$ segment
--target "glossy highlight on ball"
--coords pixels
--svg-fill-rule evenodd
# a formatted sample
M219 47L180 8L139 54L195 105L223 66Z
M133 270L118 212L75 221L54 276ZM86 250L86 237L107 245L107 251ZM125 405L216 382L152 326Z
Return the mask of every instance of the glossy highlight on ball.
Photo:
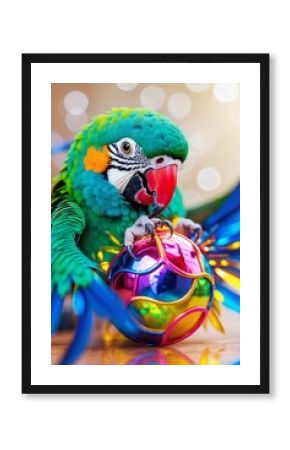
M117 292L127 310L135 320L146 332L146 340L136 335L133 340L147 344L168 345L182 340L193 334L203 323L212 305L213 297L214 280L209 267L197 244L183 235L175 232L171 235L167 230L158 229L154 237L146 236L134 244L134 250L135 260L125 249L113 259L108 271L107 280L113 290Z

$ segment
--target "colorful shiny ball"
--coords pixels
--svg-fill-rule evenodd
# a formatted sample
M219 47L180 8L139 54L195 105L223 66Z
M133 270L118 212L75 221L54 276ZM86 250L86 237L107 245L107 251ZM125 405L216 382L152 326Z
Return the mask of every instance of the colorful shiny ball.
M174 343L182 340L193 334L203 324L212 305L213 297L214 280L209 267L197 244L183 235L175 232L171 234L163 229L156 232L154 238L147 236L135 242L133 250L135 258L125 249L114 258L109 268L107 280L113 290L117 293L130 314L146 333L140 336L137 334L133 337L135 341L146 344L165 345Z

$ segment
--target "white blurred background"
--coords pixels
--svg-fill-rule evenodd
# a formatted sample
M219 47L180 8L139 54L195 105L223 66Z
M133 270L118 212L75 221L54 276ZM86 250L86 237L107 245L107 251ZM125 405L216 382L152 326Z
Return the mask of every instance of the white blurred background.
M239 182L239 149L240 145L239 124L239 84L233 84L131 84L52 84L52 146L55 150L52 155L52 176L56 175L61 168L67 152L59 151L61 145L65 142L71 141L80 128L98 114L115 107L141 107L157 110L167 116L182 129L190 145L189 155L179 174L179 185L183 192L186 207L198 206L221 196L231 190Z

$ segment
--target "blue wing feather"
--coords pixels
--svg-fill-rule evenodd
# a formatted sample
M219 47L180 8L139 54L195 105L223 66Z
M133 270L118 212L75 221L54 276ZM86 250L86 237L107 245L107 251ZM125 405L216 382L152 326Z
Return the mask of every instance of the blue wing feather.
M236 187L227 198L217 211L215 211L209 218L208 217L204 223L204 229L208 229L213 226L224 221L227 216L236 210L240 210L240 185L239 183Z
M238 279L240 276L240 268L239 264L240 260L240 185L238 185L219 208L209 217L203 222L203 227L205 231L200 242L202 251L212 267L216 280L216 288L223 297L223 304L238 313L240 309L240 296L236 289L231 285L232 275ZM218 274L219 267L227 276L222 280Z

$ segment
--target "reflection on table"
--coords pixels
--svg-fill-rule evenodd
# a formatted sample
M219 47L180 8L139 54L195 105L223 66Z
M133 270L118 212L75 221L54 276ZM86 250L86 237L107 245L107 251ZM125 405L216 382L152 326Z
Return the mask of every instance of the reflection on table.
M239 364L240 358L240 345L239 332L240 326L239 315L225 308L222 313L222 319L226 332L225 334L220 334L209 326L200 330L195 334L189 338L175 345L163 347L156 347L142 346L130 341L119 333L114 327L107 322L98 320L89 347L79 360L77 364L104 365L216 365ZM57 364L67 347L72 338L73 331L62 331L57 333L52 339L52 364Z

